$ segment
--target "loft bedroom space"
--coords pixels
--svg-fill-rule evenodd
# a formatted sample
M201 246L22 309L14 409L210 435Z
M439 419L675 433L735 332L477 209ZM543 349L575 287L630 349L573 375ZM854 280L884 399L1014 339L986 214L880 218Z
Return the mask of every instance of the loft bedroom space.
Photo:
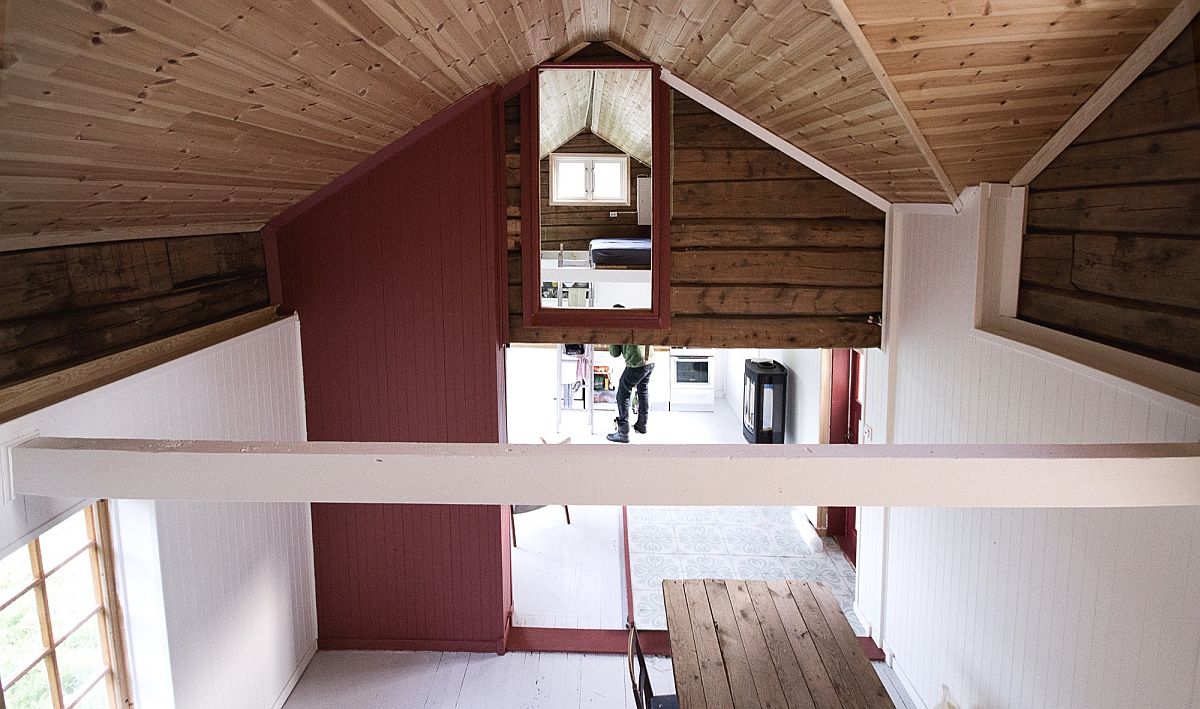
M1200 228L1200 4L1195 0L961 0L444 1L0 0L0 706L25 708L608 707L683 706L1109 707L1200 706Z

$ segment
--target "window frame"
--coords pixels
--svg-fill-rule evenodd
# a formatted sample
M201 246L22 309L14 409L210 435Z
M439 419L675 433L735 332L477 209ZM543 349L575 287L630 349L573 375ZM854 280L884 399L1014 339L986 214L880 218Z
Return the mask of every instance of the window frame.
M565 153L552 152L549 156L549 181L550 185L549 204L553 206L588 206L595 205L630 206L630 164L628 155L619 153ZM557 177L558 167L561 162L584 162L586 199L579 200L558 198L558 182ZM594 167L597 162L609 162L619 164L621 168L621 197L617 199L598 199L594 197L595 187Z
M671 197L671 93L657 64L641 61L567 61L539 64L499 89L495 95L497 121L495 198L497 205L505 205L509 189L504 148L504 104L510 97L519 96L520 130L520 197L521 307L520 325L524 327L635 329L661 333L669 331L671 318L670 293L671 256L670 243ZM653 160L651 168L652 214L651 308L645 310L623 309L543 308L540 296L541 274L540 192L541 172L538 144L538 103L539 71L573 69L645 69L651 74ZM501 290L499 316L505 333L509 332L508 293ZM505 234L507 210L497 208L498 234Z
M110 518L106 500L98 500L64 516L60 520L24 545L29 558L31 580L0 600L0 613L29 594L33 595L42 645L42 651L21 669L10 677L0 678L0 706L4 706L4 694L41 665L45 667L51 705L55 709L71 709L98 691L107 695L110 706L123 707L128 696L119 610L113 576ZM82 555L88 555L95 605L56 640L47 585L54 574L78 559ZM73 698L64 696L58 655L61 647L91 622L98 624L103 669L85 682ZM47 569L40 540L46 532L80 513L84 515L87 541ZM20 553L18 548L9 553Z

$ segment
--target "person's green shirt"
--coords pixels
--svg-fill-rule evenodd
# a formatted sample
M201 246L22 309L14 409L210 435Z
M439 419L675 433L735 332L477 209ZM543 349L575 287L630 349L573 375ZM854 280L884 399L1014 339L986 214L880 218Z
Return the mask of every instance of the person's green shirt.
M612 345L608 346L609 354L614 357L623 357L626 367L643 367L648 363L650 347L630 344L624 345Z

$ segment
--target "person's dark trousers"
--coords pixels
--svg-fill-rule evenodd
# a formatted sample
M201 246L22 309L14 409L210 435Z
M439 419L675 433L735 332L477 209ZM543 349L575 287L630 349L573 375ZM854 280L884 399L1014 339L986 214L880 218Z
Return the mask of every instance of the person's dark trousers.
M638 405L638 415L637 424L640 429L645 427L650 406L648 392L648 382L654 367L652 363L639 367L626 367L621 376L616 395L616 400L618 413L617 420L618 432L627 435L630 429L629 423L630 401L632 392L636 389Z

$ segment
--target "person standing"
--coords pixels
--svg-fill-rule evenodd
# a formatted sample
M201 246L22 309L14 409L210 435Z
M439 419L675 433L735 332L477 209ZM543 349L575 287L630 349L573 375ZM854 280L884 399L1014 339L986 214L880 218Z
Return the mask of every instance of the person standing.
M608 441L629 443L629 417L632 392L636 390L638 409L637 419L632 429L644 435L647 431L647 421L650 405L648 393L648 382L655 365L650 362L650 347L646 345L609 345L608 350L611 356L624 358L625 366L617 388L616 401L618 414L616 420L617 430L607 435Z

